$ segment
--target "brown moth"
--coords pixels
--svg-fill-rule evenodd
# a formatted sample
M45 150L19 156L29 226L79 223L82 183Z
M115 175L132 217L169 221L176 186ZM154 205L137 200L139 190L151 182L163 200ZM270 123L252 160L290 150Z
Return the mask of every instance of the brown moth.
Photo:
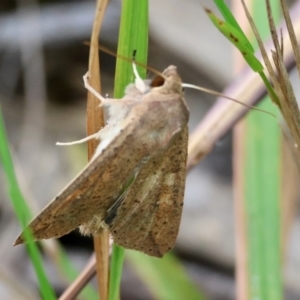
M107 121L105 127L92 137L101 140L92 159L82 171L29 225L36 240L63 236L79 226L82 234L91 234L96 235L104 227L109 229L115 243L125 248L137 250L152 256L161 257L173 247L178 233L181 218L185 185L188 136L188 126L189 112L182 93L181 79L178 74L175 66L169 66L163 73L163 77L157 78L151 82L136 79L136 83L128 86L124 97L120 100L100 98ZM16 240L15 245L24 242L21 234ZM152 87L160 82L160 86Z

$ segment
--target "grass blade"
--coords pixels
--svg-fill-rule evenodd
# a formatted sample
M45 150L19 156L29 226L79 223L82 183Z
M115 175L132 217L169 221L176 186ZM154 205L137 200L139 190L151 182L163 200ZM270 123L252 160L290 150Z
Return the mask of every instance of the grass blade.
M248 258L250 299L282 299L281 251L280 238L280 200L281 190L280 155L281 143L280 130L274 121L270 120L259 114L250 113L246 125L245 164L245 193L244 195L246 203L247 241L248 245L247 254ZM259 106L269 110L272 109L271 103L267 100L268 102L265 101ZM274 114L277 112L273 105Z
M29 209L19 187L16 177L11 156L10 153L3 120L2 116L1 107L0 108L0 160L3 167L4 172L6 176L8 189L11 202L16 215L22 227L24 230L28 222L31 218L31 214ZM38 280L40 289L43 299L56 299L55 294L48 280L42 264L42 258L37 246L33 241L32 233L28 230L25 230L24 235L27 242L25 245L30 258L36 273Z
M130 0L122 0L122 7L121 20L117 54L124 57L132 57L134 51L136 51L136 60L144 64L147 64L148 49L148 0L142 0L136 1ZM115 245L114 244L111 261L109 292L109 300L117 300L119 296L119 289L122 271L124 256L124 249ZM134 76L131 63L125 60L117 58L114 97L117 98L121 98L127 85L134 81ZM139 74L144 79L146 75L146 69L137 66Z
M126 255L139 275L147 285L149 289L156 299L166 299L179 300L183 299L196 300L204 300L205 298L189 279L180 263L175 256L170 253L166 254L162 259L153 258L141 253L131 251L127 251Z
M263 72L263 67L259 60L255 56L253 48L249 46L249 42L244 33L243 34L229 23L222 20L217 17L213 12L208 9L204 9L212 22L221 33L239 50L250 67L256 72Z
M244 141L239 141L243 146L240 154L243 160L235 161L235 164L242 164L239 168L241 174L236 174L240 181L241 185L234 188L240 189L242 193L237 201L245 203L239 205L244 206L244 211L238 212L245 215L243 222L237 225L244 228L245 237L238 235L238 241L244 240L244 249L246 253L239 255L246 255L246 277L243 278L246 282L239 281L238 295L239 299L272 299L281 300L283 297L283 290L281 260L281 220L280 209L282 176L281 173L281 134L280 129L275 121L260 114L256 114L250 112L243 125L245 129L241 136L237 136L238 140L240 137ZM262 16L261 3L253 2L253 18L258 21L256 24L261 34L265 37L269 34L266 13ZM259 107L279 115L279 111L273 106L269 98L263 101ZM240 272L245 266L240 264L238 268ZM243 290L242 286L246 287L247 293Z
M247 37L242 30L237 21L231 12L229 8L225 2L223 1L225 0L214 0L215 3L225 20L228 23L233 27L243 36L243 40L245 41L245 45L253 52L254 52L254 49L251 44Z

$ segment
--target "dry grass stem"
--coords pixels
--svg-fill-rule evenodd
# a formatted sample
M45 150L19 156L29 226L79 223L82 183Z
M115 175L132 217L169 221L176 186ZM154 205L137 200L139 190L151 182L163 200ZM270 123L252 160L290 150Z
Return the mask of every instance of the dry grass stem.
M292 22L287 5L285 0L280 0L283 14L287 27L291 43L292 47L293 47L294 55L299 76L300 78L300 53L296 36L294 28Z
M95 255L92 255L92 256L87 264L75 281L68 287L60 297L59 300L68 300L75 299L76 297L95 274L96 270L96 259Z
M273 85L279 101L279 108L288 126L295 141L297 148L300 152L299 144L300 146L300 117L298 105L295 96L283 59L282 53L275 25L269 0L266 0L267 11L269 24L274 47L276 51L272 51L272 55L276 71L271 66L267 53L257 30L244 2L242 1L248 19L255 36L257 40L270 76ZM289 37L295 35L291 22L288 27ZM285 14L288 15L287 9L285 9ZM287 18L290 22L290 18ZM293 47L294 50L295 45Z
M232 103L226 99L219 98L217 102L207 114L204 118L190 135L189 150L188 168L192 168L209 153L219 139L232 128L235 123L249 110L241 105ZM240 74L234 82L223 91L223 94L229 95L233 98L237 99L248 105L253 105L259 100L265 92L265 87L258 75L250 70L247 70ZM268 42L265 47L260 38L258 39L263 59L265 63L278 97L283 98L283 94L280 85L273 69L272 64L267 54L274 47L272 42ZM282 58L285 64L291 66L294 59L293 52L287 30L284 26L284 24L280 24L279 28L283 28L283 47L285 51ZM294 6L291 12L296 37L300 43L300 19L296 17L300 8L300 4Z
M92 32L89 60L89 66L88 70L90 75L90 85L101 94L100 81L100 68L99 61L98 42L99 34L106 9L108 4L108 0L98 0L96 5L95 16ZM109 234L107 230L103 230L99 235L94 237L94 244L97 264L96 264L99 292L99 296L102 300L106 300L108 297L108 277L109 255ZM98 131L104 126L103 115L102 111L99 107L99 101L92 93L88 92L87 103L87 135L91 135ZM88 159L91 159L98 142L95 139L88 142Z

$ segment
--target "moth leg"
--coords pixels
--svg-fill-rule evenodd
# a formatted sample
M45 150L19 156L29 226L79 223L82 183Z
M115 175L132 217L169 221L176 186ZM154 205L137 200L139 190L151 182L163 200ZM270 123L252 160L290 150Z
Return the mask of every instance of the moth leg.
M98 99L99 99L100 103L100 105L103 105L104 101L105 103L107 99L104 97L99 93L90 85L88 81L89 73L88 71L83 77L84 84L85 88L89 91Z
M90 85L88 81L89 73L88 71L83 77L84 83L85 88L93 94L100 102L100 106L103 106L104 103L109 104L109 103L113 104L117 103L118 104L122 103L117 99L115 99L104 97L99 93Z
M95 138L95 139L99 139L99 132L97 132L93 134L88 136L87 137L77 141L69 142L65 143L57 142L56 145L63 146L68 146L78 144L80 144Z

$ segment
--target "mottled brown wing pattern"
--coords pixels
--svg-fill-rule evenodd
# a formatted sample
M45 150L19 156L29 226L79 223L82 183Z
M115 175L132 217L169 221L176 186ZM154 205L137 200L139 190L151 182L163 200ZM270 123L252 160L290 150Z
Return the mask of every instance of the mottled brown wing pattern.
M91 162L29 225L36 239L44 239L61 236L80 226L81 231L85 234L97 234L103 225L104 219L110 224L115 242L127 248L139 250L151 255L160 257L173 247L177 235L181 217L186 170L187 140L188 134L187 125L189 114L185 101L182 97L181 80L174 66L171 66L164 71L164 82L163 86L153 88L143 95L133 84L127 90L127 94L119 103L113 99L104 103L106 109L110 116L107 124L100 133L101 142ZM135 179L122 198L122 191L131 178ZM17 239L16 244L24 242L21 236ZM112 215L110 208L114 209Z
M127 134L114 140L102 154L96 158L94 162L90 162L80 174L42 211L29 225L36 239L45 239L53 237L59 237L67 233L76 228L83 223L89 221L93 215L100 214L105 215L106 211L112 204L123 184L130 175L132 171L142 158L144 154L140 153L134 156L127 151L128 147L136 142L134 134ZM129 168L120 169L118 164L127 164ZM120 157L113 149L117 149L124 154ZM24 242L21 236L17 239L16 244ZM109 165L106 164L109 160Z
M45 239L55 237L59 237L69 232L84 223L89 223L95 214L98 220L103 219L108 208L113 204L123 185L131 176L133 171L145 157L155 154L161 148L156 145L166 145L177 127L175 123L171 124L165 116L166 112L164 108L160 103L146 102L141 101L133 105L127 120L123 125L122 134L118 135L107 147L101 154L88 164L86 168L33 220L29 225L36 239ZM100 225L97 221L93 228L88 228L82 232L88 234L95 234ZM159 124L153 122L152 118L146 117L149 112L158 116L161 121ZM24 242L20 236L15 243L18 244Z
M187 126L171 140L171 144L164 153L150 159L142 168L136 180L119 209L116 217L111 224L110 229L115 242L123 247L141 251L150 255L160 257L173 248L178 232L181 218L185 185L188 131Z
M107 147L100 155L90 162L84 170L29 224L35 239L44 239L61 236L69 232L84 223L88 222L96 215L103 219L107 210L113 203L115 198L118 196L123 185L143 158L159 150L154 148L155 145L161 137L150 139L149 143L141 143L142 138L147 140L147 136L156 130L156 124L144 121L148 112L152 109L156 114L160 110L159 106L155 106L150 102L137 102L131 109L129 114L126 120L122 122L122 128L120 133ZM20 236L15 243L18 244L24 242ZM95 233L93 228L85 233ZM112 131L118 125L112 124ZM141 126L136 126L137 122Z

